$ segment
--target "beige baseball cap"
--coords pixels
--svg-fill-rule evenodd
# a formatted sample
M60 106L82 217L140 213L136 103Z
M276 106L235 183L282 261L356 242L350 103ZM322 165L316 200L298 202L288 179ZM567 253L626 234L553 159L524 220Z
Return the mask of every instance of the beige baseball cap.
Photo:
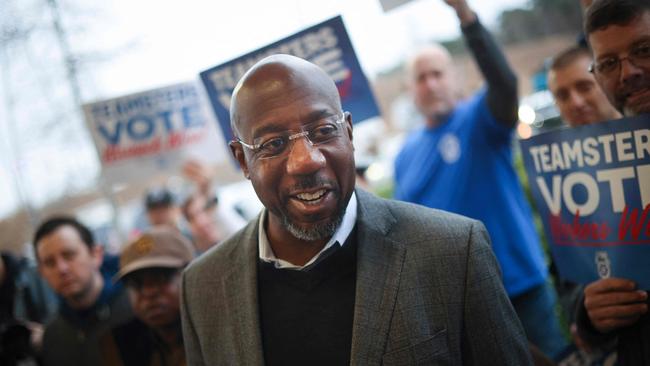
M120 256L120 270L114 278L115 281L122 279L125 275L141 269L157 267L172 268L184 268L194 257L194 252L189 241L176 230L165 227L156 227L146 231L135 240L126 245L122 250Z

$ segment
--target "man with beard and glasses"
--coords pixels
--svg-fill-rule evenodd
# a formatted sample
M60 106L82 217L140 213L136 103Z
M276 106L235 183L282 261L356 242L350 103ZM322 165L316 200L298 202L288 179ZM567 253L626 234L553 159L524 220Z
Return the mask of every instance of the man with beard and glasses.
M595 0L587 10L585 17L585 33L593 54L594 60L591 69L597 81L612 104L625 116L646 116L650 123L650 2L646 0ZM596 281L585 287L584 298L579 303L577 314L578 334L590 344L599 345L617 342L618 365L650 365L650 324L648 292L638 288L634 282L627 279L617 278L609 278Z
M240 232L195 260L185 271L182 280L181 312L187 359L190 365L343 365L474 364L530 365L525 335L501 283L499 267L490 248L488 236L481 222L407 203L380 199L355 187L355 169L352 139L352 115L342 110L340 96L332 79L320 67L296 57L276 54L259 61L242 77L235 89L230 108L234 140L229 145L246 178L250 180L265 209Z

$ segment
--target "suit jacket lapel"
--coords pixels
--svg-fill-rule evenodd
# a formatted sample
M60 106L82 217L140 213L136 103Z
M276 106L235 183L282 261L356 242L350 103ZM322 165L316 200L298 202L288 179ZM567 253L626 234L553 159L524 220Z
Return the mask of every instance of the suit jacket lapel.
M258 227L260 218L264 215L264 210L246 230L239 245L244 247L237 250L232 250L229 256L229 264L231 271L222 280L223 290L226 295L226 310L232 315L227 319L232 319L231 329L234 337L233 344L238 348L232 351L239 357L237 364L246 365L263 365L263 358L258 304L257 277L258 251Z
M357 223L358 237L357 272L356 294L353 327L351 358L351 365L379 364L385 348L394 307L406 250L401 244L392 240L386 236L396 221L389 209L379 200L360 190L356 190L359 203Z
M396 221L389 210L380 201L363 191L356 190L359 202L357 224L358 245L356 294L352 335L351 365L379 364L385 349L405 255L405 248L400 244L388 238L387 234ZM263 365L263 360L260 327L257 286L258 240L258 228L260 216L244 233L240 245L244 246L243 250L233 250L229 255L231 270L222 281L223 289L226 296L226 310L231 314L233 335L236 339L232 341L238 349L232 350L239 358L237 364L250 365Z

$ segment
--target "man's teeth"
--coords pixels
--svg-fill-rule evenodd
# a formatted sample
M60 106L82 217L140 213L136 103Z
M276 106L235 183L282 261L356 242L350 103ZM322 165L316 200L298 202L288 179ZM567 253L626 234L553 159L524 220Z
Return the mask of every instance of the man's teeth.
M324 195L326 191L327 190L323 189L320 190L313 193L301 193L297 195L298 199L309 201L316 200L320 198Z

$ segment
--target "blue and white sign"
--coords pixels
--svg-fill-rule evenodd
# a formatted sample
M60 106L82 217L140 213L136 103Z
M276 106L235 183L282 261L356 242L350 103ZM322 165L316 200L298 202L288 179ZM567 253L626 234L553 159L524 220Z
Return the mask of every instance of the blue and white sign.
M543 220L546 234L550 243L553 256L562 277L578 283L588 283L600 278L619 277L634 280L641 289L650 289L650 116L641 116L581 127L554 131L521 141L521 148L533 196Z
M207 103L197 82L188 82L102 101L86 104L83 107L87 123L92 135L101 161L103 177L110 183L125 183L141 180L147 180L155 176L178 169L187 159L194 158L210 163L224 161L227 150L218 134L213 117L208 108Z
M359 122L379 115L379 111L368 83L367 79L363 73L345 28L341 17L337 16L293 35L228 62L199 73L204 84L213 108L222 130L223 134L227 141L232 140L229 112L231 96L236 84L248 69L261 59L274 54L289 54L305 59L318 65L326 71L335 82L341 96L343 108L351 113L354 121Z

